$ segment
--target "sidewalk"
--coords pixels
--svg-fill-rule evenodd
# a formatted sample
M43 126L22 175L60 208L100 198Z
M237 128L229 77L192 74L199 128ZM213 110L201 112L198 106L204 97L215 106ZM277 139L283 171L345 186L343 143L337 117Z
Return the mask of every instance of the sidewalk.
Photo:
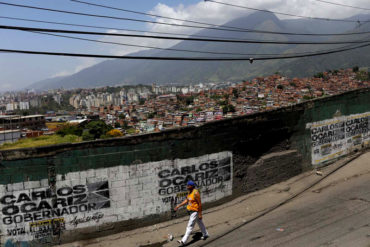
M248 221L253 219L302 192L312 185L323 179L326 175L331 173L351 161L351 166L356 166L355 172L358 174L369 172L369 165L366 165L370 159L370 151L358 157L359 155L347 157L327 167L321 169L322 175L318 175L315 171L310 171L299 175L288 180L259 191L240 197L222 205L203 211L203 219L210 236L209 240L203 241L195 241L189 246L200 246L234 228L246 223ZM93 247L101 247L105 246L116 247L144 246L153 247L162 245L167 247L178 246L177 241L184 234L188 219L188 217L183 217L155 225L94 239L81 241L62 245L64 247L80 247L84 246ZM315 186L316 190L324 189L328 186L341 180L355 176L353 167L343 167L340 172L320 183L320 187ZM168 234L174 235L174 241L168 241ZM194 233L199 231L196 225ZM357 158L353 161L353 158Z

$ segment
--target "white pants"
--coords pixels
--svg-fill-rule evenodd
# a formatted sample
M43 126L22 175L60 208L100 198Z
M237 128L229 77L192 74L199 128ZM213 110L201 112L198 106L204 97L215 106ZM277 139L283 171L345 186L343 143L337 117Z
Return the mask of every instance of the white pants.
M192 212L190 216L190 218L187 226L185 235L183 236L182 241L184 243L186 243L190 235L194 228L196 221L203 235L204 236L208 236L208 233L203 222L198 216L198 212Z

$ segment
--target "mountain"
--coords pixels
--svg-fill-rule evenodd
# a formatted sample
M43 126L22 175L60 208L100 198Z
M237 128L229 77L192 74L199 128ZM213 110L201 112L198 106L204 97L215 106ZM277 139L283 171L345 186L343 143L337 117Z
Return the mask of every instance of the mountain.
M27 87L29 89L49 89L54 87L51 85L58 85L59 81L60 81L65 78L67 78L67 76L56 76L58 77L53 77L48 79L42 80L32 84Z
M104 61L70 76L46 80L32 84L29 88L41 89L62 87L66 89L79 87L84 88L111 85L146 84L167 84L171 83L184 84L206 82L237 81L271 74L277 71L288 76L310 76L314 73L328 69L335 69L343 67L368 66L370 62L370 48L363 48L342 53L315 57L281 60L257 61L250 65L249 61L225 62L168 61L124 60L120 59ZM320 33L333 33L370 31L370 24L359 25L356 23L320 21L310 20L280 20L274 14L257 12L250 15L230 21L224 25L279 32ZM287 54L299 52L325 50L342 47L346 45L272 45L201 42L182 41L171 48L181 49L250 54L255 53ZM328 37L314 36L301 36L277 35L258 33L220 31L204 29L194 35L213 36L228 38L269 40L280 41L296 41L300 40L311 41L336 41L350 39L354 40L361 39L369 39L370 35L352 36L347 37L341 36ZM131 54L139 56L168 56L223 57L228 55L219 55L168 51L152 49ZM350 18L363 20L370 19L370 15L361 15Z

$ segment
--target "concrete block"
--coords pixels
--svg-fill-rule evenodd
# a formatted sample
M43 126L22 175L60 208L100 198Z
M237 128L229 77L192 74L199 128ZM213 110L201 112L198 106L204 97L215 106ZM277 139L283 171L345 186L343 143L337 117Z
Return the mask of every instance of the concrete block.
M90 169L86 171L86 177L89 178L95 177L95 170L94 169Z
M129 186L129 190L130 194L132 192L138 191L136 192L142 192L143 190L143 186L142 184L139 184L135 185L131 185Z
M126 172L121 173L122 179L125 180L130 178L129 172L128 171Z
M122 200L116 201L117 207L118 208L126 209L129 205L129 201L124 199Z
M153 193L152 190L143 190L141 193L141 195L145 198L149 198L153 197Z
M209 154L208 159L209 157L210 162L212 160L218 160L223 158L220 158L220 153L215 153L213 154Z
M144 184L153 184L154 181L153 176L144 176L146 177L141 177L138 179L139 183Z
M100 169L95 170L95 175L97 178L101 177L99 178L104 178L102 177L107 178L108 176L108 169L104 168Z
M72 186L79 185L86 185L86 178L83 179L81 178L77 179L73 179L71 180L71 184Z
M63 178L61 174L57 174L56 177L56 181L62 181L62 177Z
M149 197L143 197L143 204L146 206L153 205L154 203L154 199Z
M143 190L152 190L154 188L158 187L158 182L154 183L153 182L151 183L143 183Z
M104 180L106 180L106 178L100 177L90 177L86 179L87 183L93 183L100 182Z
M112 181L111 184L111 188L117 188L124 187L126 185L126 181L122 180L118 180L120 181Z
M124 215L126 211L125 210L124 208L117 207L115 208L114 209L114 213L113 213L115 216Z
M28 190L29 189L40 188L41 186L41 185L40 181L26 181L28 182L24 182L24 188Z
M120 170L119 166L114 166L116 167L109 167L108 170L108 175L109 177L114 176L112 177L117 176L115 175L121 171L118 170Z
M129 166L125 165L127 166L119 166L119 172L122 173L128 173L129 169Z
M136 199L132 199L131 204L131 205L141 207L144 205L144 199L142 198L134 198Z
M59 188L66 187L70 187L72 186L71 181L72 180L66 180L62 181L56 181L56 186L57 190Z
M125 195L125 199L127 200L136 198L140 197L139 193L136 191L132 191L134 192L126 193Z
M19 182L19 183L8 184L7 186L7 190L8 192L12 192L24 190L24 184L23 182Z
M117 215L118 221L125 221L130 219L131 218L131 214L128 212L124 212L124 213Z
M86 179L88 176L88 172L86 171L80 171L79 173L80 177L78 178L82 179Z
M66 181L67 180L78 179L80 178L80 172L69 172L71 173L67 173L65 176Z
M101 219L100 220L101 225L103 223L109 223L116 222L118 221L118 217L116 215L106 216L105 215L104 213L104 217Z
M111 188L110 191L110 195L111 199L117 201L121 200L125 200L126 197L124 196L127 194L126 191L121 188Z
M104 216L109 216L114 215L114 208L111 207L111 208L104 209L100 212L104 213Z
M41 187L43 187L44 188L49 187L49 180L47 179L41 179L40 183Z
M0 195L7 193L6 192L6 185L0 185Z
M126 181L126 184L130 186L139 184L139 182L138 178L130 178L130 179Z

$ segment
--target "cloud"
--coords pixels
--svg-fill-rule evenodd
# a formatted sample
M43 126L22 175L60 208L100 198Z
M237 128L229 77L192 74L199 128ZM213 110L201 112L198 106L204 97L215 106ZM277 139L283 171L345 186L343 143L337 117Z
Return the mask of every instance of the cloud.
M77 73L82 70L89 67L101 62L101 60L98 60L94 58L77 58L79 64L74 68L70 70L63 70L51 76L54 77L66 76L71 75Z
M312 0L257 0L253 1L237 0L218 0L218 1L237 5L269 10L278 12L317 17L337 18L347 18L354 15L367 12L351 8L336 6ZM210 2L201 1L195 4L186 6L182 4L172 7L162 3L158 3L149 13L156 15L164 16L179 19L184 19L207 23L211 23L217 25L221 25L236 18L248 15L254 11L227 6ZM165 48L172 46L178 41L159 40L136 38L105 37L101 40L126 43L140 45L147 45ZM163 32L181 34L194 34L201 29L155 24L147 24L148 31ZM134 52L145 50L145 48L141 48L125 46L113 46L107 50L110 54L119 55L125 55ZM152 20L173 24L177 24L200 25L201 24L188 23L181 21L157 17ZM357 6L367 6L368 0L352 0L350 4ZM278 18L282 19L293 18L282 15L277 15Z

